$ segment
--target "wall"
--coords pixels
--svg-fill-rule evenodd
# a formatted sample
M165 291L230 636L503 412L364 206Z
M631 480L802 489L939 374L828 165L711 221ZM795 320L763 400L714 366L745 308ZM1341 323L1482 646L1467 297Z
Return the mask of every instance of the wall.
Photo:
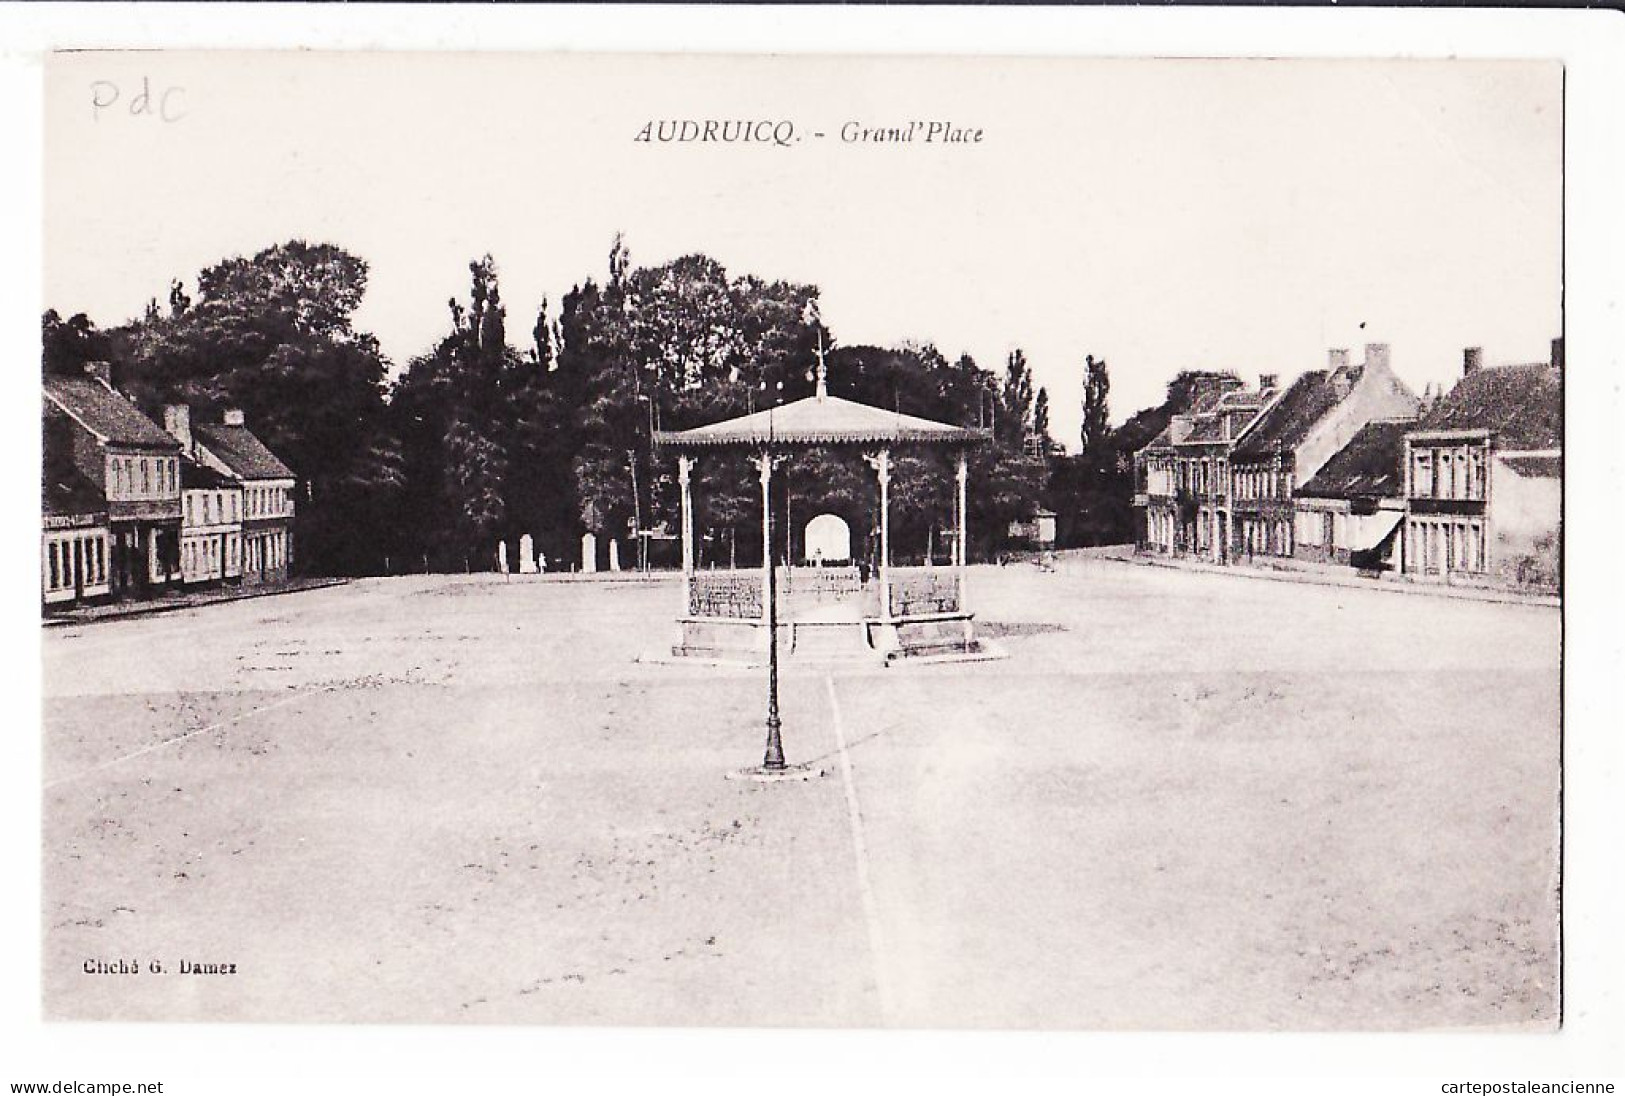
M1296 449L1294 470L1297 484L1306 483L1368 423L1379 420L1414 417L1417 412L1418 400L1385 365L1372 365L1368 353L1368 362L1359 380L1344 399L1323 416Z
M1558 579L1557 540L1561 524L1561 480L1555 477L1525 476L1519 474L1498 455L1491 467L1489 518L1491 534L1490 566L1501 579L1508 582L1554 583Z

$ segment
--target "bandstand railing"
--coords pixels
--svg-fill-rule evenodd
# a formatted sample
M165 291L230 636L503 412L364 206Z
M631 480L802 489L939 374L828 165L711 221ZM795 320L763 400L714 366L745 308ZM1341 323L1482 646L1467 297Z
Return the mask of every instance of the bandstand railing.
M763 616L763 580L760 571L696 571L689 577L688 616L697 618L758 619Z
M856 604L860 617L873 618L880 616L881 583L874 573L865 584L857 567L795 567L777 571L777 590L783 619L814 608L843 603ZM731 620L761 620L764 616L764 580L760 570L697 570L689 577L687 615L692 618ZM958 569L950 567L889 568L890 617L896 619L962 612L963 596Z
M860 571L855 567L788 567L779 573L787 578L783 589L790 596L806 602L821 604L847 600L862 594L863 586Z
M949 567L927 568L904 568L892 567L890 571L891 617L898 618L960 612L962 601L958 570Z

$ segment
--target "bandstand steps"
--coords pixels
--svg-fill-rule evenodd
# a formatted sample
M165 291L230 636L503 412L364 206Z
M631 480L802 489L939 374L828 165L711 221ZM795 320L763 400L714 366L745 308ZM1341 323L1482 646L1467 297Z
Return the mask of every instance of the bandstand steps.
M869 645L867 627L860 621L841 621L837 622L799 622L794 626L790 654L796 661L813 662L879 662L882 656Z

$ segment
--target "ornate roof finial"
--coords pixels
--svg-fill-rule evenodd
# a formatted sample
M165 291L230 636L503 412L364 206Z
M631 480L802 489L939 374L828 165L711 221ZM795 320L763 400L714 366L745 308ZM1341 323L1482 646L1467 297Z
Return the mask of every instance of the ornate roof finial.
M821 326L817 333L816 399L821 402L827 398L827 370L824 353Z

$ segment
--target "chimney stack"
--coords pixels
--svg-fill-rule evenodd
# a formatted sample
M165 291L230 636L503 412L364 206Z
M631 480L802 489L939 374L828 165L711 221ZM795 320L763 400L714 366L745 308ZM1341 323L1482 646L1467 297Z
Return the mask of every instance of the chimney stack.
M1483 352L1481 347L1470 347L1463 350L1463 378L1470 377L1482 369L1482 360Z
M1390 369L1390 349L1387 343L1370 343L1365 345L1365 357L1364 364L1365 368L1374 371L1385 372Z
M1335 348L1328 351L1328 366L1331 371L1347 368L1350 360L1350 351L1345 348Z
M1551 339L1551 366L1555 369L1561 370L1564 366L1564 340L1562 336Z
M84 363L84 372L108 388L112 388L110 363L105 361L88 361Z
M191 428L189 407L184 404L171 404L164 407L164 429L182 444L184 454L191 455L193 451L193 440Z
M244 413L241 409L235 408L227 408L222 415L222 425L227 426L235 426L240 427L245 425L245 420Z

